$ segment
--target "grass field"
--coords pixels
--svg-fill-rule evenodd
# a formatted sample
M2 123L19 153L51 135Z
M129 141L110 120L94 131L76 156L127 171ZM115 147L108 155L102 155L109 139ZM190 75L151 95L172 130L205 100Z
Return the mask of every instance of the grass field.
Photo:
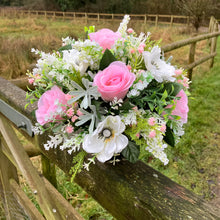
M219 116L220 106L220 76L219 72L220 68L220 53L215 60L215 64L213 69L209 71L207 63L197 67L193 74L193 81L191 87L191 97L189 100L189 107L190 109L188 123L185 127L185 134L178 145L174 148L170 148L168 153L170 161L169 165L165 167L155 160L147 161L149 165L158 170L173 180L208 200L215 198L214 189L217 178L220 174L220 120ZM8 79L24 77L26 72L37 59L30 51L33 47L44 51L49 52L60 47L61 43L61 38L68 36L80 38L84 37L84 28L85 24L79 22L67 21L58 21L42 19L14 19L0 18L0 76ZM75 184L69 182L69 179L61 170L57 169L58 185L58 189L82 215L86 219L104 219L109 220L114 218L110 215L91 198ZM176 28L171 29L164 26L158 27L139 25L131 22L131 26L138 32L151 32L153 41L162 38L162 45L190 37L188 30L184 29ZM181 65L186 64L188 57L188 47L184 47L169 54L174 56L173 63ZM196 58L209 51L205 41L197 44L197 51ZM96 30L105 27L117 30L119 23L104 23L96 24ZM24 185L25 192L31 196L28 186ZM218 51L220 51L220 39L218 42ZM87 26L93 24L89 23Z

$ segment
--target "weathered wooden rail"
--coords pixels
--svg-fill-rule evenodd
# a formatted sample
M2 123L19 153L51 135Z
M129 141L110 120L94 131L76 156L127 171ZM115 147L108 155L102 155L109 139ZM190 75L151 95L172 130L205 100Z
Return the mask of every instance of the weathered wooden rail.
M6 16L13 17L37 17L50 18L79 20L83 20L87 23L89 21L120 21L124 18L124 14L118 14L98 13L76 12L71 12L51 11L47 11L25 10L17 10L0 8L0 15L4 17ZM158 26L158 24L167 24L171 26L176 25L181 25L186 24L188 27L190 24L190 17L188 16L176 15L169 15L147 14L130 14L131 19L132 21L143 22L144 24L151 23L155 24L155 26Z
M210 33L197 36L179 41L166 45L162 47L162 50L166 53L185 46L190 45L188 63L189 64L184 67L188 72L188 77L191 81L192 77L193 68L211 59L210 65L210 68L212 68L214 64L214 57L216 56L217 52L216 50L217 46L217 38L220 34L219 25L218 21L213 17L212 16L210 20L209 31ZM210 54L201 58L200 59L195 61L196 43L203 40L207 40L208 39L209 40L210 48Z
M77 175L75 181L89 193L95 199L114 216L118 219L125 220L168 219L188 219L213 220L220 219L220 211L210 206L202 199L190 191L179 185L140 161L133 165L127 161L122 161L115 166L107 163L103 164L98 162L94 165L92 165L90 171L83 170L80 174ZM82 219L49 183L43 183L46 181L33 167L29 159L12 128L10 118L5 118L1 110L0 117L0 130L1 134L0 151L0 188L3 192L12 191L14 196L18 199L19 203L31 219L46 219L50 220L71 219ZM25 92L5 79L0 78L0 100L8 105L17 112L30 120L33 125L35 122L31 112L37 107L36 104L30 106L26 109L23 107L26 105ZM26 131L29 122L23 121L23 126L20 130L50 162L55 164L68 174L72 164L72 155L58 149L52 149L46 152L43 146L48 135L31 137ZM19 187L17 172L18 168L27 181L35 195L38 202L44 214L43 218L38 211L34 208ZM14 219L7 202L8 200L7 195L3 193L4 206L7 214L7 219ZM17 130L23 119L23 118L15 122L14 126Z

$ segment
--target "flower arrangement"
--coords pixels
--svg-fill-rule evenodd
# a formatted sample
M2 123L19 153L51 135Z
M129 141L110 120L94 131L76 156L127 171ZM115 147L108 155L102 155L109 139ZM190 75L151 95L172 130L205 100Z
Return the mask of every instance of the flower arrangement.
M31 103L38 101L38 108L35 113L37 122L33 130L37 135L49 130L53 132L44 146L46 150L58 147L62 150L67 150L70 154L75 151L73 174L74 175L83 168L89 170L89 165L97 160L103 163L110 160L114 162L123 157L132 162L136 162L141 152L147 151L166 165L169 161L165 152L168 145L174 146L184 133L183 124L187 122L188 105L187 92L189 81L184 70L172 66L169 59L165 61L158 43L150 40L150 34L141 33L138 37L132 28L126 29L130 17L126 14L116 33L106 28L95 32L94 27L86 28L88 39L84 40L76 40L68 37L64 39L62 47L57 51L51 54L32 49L32 51L41 56L32 72L28 72L30 83L35 85L35 90L29 92L27 96Z

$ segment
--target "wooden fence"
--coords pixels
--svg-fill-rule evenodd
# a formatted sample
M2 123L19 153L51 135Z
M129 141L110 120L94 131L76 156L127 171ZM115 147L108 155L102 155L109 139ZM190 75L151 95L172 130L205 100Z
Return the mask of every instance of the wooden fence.
M105 21L120 21L124 18L124 14L116 14L100 13L96 13L74 12L69 12L51 11L47 11L25 10L16 10L0 8L0 15L4 17L6 16L9 17L35 17L50 18L63 19L82 20L86 22L86 23L90 21L98 21L96 22ZM157 27L159 23L163 24L167 24L171 26L176 25L181 25L186 24L188 27L190 24L190 16L170 15L146 14L132 14L128 16L130 16L132 21L143 22L144 24L151 23L155 24Z
M188 63L189 64L184 67L188 72L188 77L191 81L192 77L193 68L205 62L210 59L211 59L210 66L210 68L212 68L214 64L214 57L216 56L217 52L216 50L217 46L217 38L220 34L219 25L218 21L213 17L211 17L209 27L209 31L210 33L197 36L187 39L175 42L168 45L166 45L162 47L162 51L164 51L164 53L180 48L187 45L190 45ZM195 61L196 43L203 40L205 40L208 39L208 42L210 46L210 54L201 58L200 59Z
M45 142L48 134L32 137L31 125L35 123L32 113L32 111L37 108L37 103L29 106L25 110L26 101L25 99L26 95L25 91L8 81L0 78L0 190L6 216L7 220L15 220L10 204L11 199L13 196L17 206L21 207L23 213L31 219L38 220L45 219L52 220L69 219L73 220L82 218L46 179L46 178L56 186L55 164L61 168L68 175L72 165L72 156L65 151L57 149L45 150L43 145ZM90 167L90 171L83 170L80 174L77 175L75 181L116 218L122 220L171 219L188 219L213 220L220 219L220 211L210 206L202 199L190 191L179 185L142 162L132 164L127 161L122 161L115 166L107 163L103 164L98 162ZM197 41L207 39L211 39L211 53L209 59L213 59L216 53L216 45L217 37L220 33L216 28L216 21L212 33L194 37L190 39L164 46L163 50L167 52L189 44L194 44L194 48ZM18 178L18 171L23 175L33 192L41 208L43 215L38 211L20 188ZM13 128L17 129L30 141L35 145L34 149L25 149L19 141ZM33 166L29 158L32 155L41 155L42 159L43 172L43 176L39 174ZM188 69L195 67L202 60L193 62L190 55L190 62ZM206 56L203 61L208 59Z

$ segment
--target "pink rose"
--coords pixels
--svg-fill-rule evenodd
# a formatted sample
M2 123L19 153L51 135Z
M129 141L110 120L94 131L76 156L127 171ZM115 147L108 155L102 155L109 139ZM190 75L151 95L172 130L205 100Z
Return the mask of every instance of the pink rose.
M117 98L118 99L123 99L126 95L129 89L132 85L135 79L135 74L130 72L127 67L124 63L119 61L114 61L116 62L113 62L106 68L102 71L99 71L96 76L95 76L93 85L97 86L98 90L101 94L103 100L108 101L112 101L116 96Z
M181 90L176 96L176 97L180 97L180 99L178 100L176 100L176 108L172 111L172 115L180 116L181 117L180 121L183 123L187 123L187 117L189 109L188 106L188 100L187 96L183 90ZM170 108L173 106L169 105L165 108Z
M61 113L65 111L66 107L62 105L67 105L66 95L57 86L53 86L51 89L51 90L46 91L41 97L38 102L38 108L35 113L36 115L37 122L42 125L43 125L53 120L54 119L62 119L60 115Z
M107 49L111 49L112 45L116 42L115 41L121 37L120 33L116 32L111 31L113 30L108 29L104 29L106 28L99 30L98 32L92 33L89 34L90 40L93 41L97 42L104 50Z

